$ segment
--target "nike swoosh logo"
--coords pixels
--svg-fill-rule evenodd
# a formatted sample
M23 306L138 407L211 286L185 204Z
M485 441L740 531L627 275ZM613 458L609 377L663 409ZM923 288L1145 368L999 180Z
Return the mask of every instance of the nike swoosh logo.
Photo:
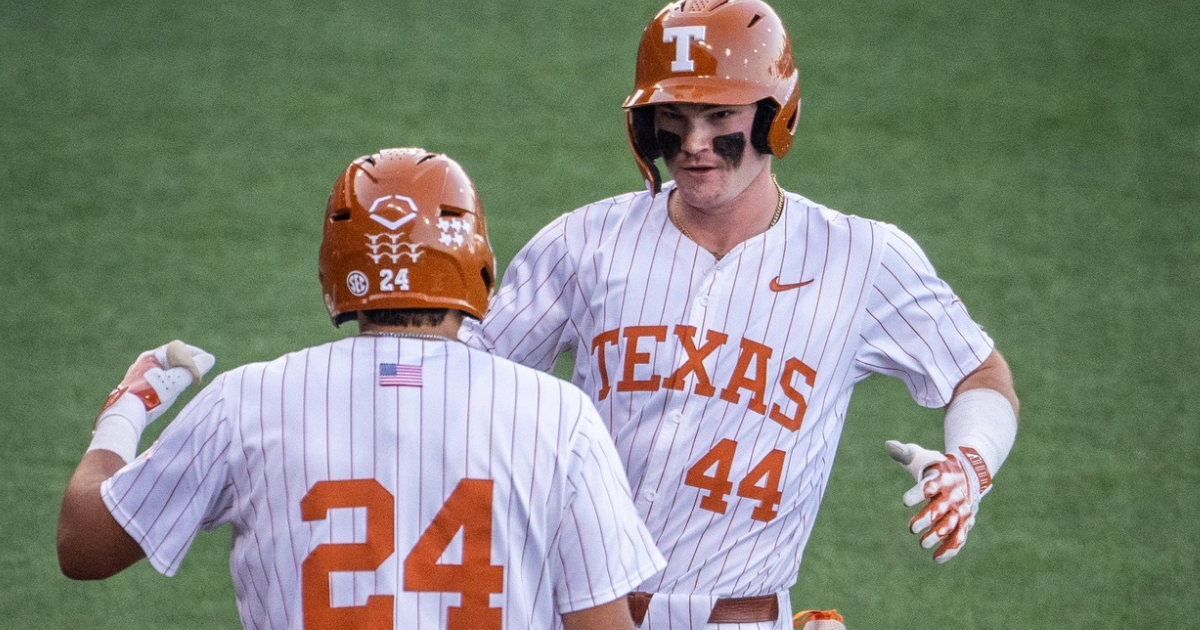
M780 283L778 275L770 281L769 287L772 292L781 292L800 288L812 283L812 279L795 283L784 284Z

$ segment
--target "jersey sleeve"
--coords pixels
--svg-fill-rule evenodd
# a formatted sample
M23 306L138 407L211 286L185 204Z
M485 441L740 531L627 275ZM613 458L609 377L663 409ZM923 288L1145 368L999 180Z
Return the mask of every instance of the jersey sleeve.
M887 235L881 262L870 295L861 333L862 342L855 361L864 374L873 372L901 378L914 400L925 407L942 407L949 403L955 386L982 363L992 352L995 344L982 328L971 318L962 302L938 275L923 251L913 239L894 226L882 224Z
M192 400L145 452L101 485L101 496L118 524L143 548L150 563L158 571L168 576L174 575L200 529L212 529L227 521L231 502L227 494L228 472L225 455L230 446L231 434L228 421L222 417L221 388L222 379L218 378Z
M555 599L560 613L571 612L607 603L622 597L667 565L634 507L625 474L613 444L592 404L585 400L578 434L570 454L568 470L568 501L565 506L561 528L557 536L556 558L552 563L555 575Z
M576 261L570 255L566 231L569 215L563 215L542 229L517 255L506 269L501 287L492 302L482 324L469 319L464 324L459 337L469 345L543 371L551 371L558 356L565 347L564 332L569 322L573 301L577 295Z

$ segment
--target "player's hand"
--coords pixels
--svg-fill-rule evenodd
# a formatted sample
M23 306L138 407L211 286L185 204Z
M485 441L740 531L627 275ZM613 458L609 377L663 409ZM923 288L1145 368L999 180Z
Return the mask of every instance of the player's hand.
M938 544L933 556L936 562L943 563L954 557L965 544L968 532L974 525L981 495L979 478L974 470L959 453L943 454L923 448L918 445L888 441L886 445L890 456L915 477L917 483L903 495L904 505L911 507L928 500L927 504L910 520L910 532L921 535L920 545L927 550Z
M194 383L199 383L203 377L215 364L214 356L199 348L175 340L165 345L142 353L128 370L124 378L108 397L97 419L97 426L108 417L120 416L127 420L138 433L164 413L187 387Z

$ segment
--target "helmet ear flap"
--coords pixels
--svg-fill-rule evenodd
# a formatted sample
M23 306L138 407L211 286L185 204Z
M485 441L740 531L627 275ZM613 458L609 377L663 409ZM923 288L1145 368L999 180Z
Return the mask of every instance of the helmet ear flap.
M643 106L627 109L627 124L628 138L640 171L652 193L656 194L661 191L662 178L654 161L661 156L661 151L654 133L654 106Z
M780 103L772 102L776 112L774 119L770 122L768 134L768 143L774 155L781 158L787 155L793 145L801 108L798 79L793 81L789 95Z
M489 266L483 266L480 270L480 276L489 295L493 293L495 287L494 283L495 279L491 269Z
M656 139L654 127L654 106L648 106L632 109L632 122L635 139L638 149L648 161L652 161L662 156Z
M761 153L781 158L789 152L792 145L799 116L799 98L791 99L781 107L774 99L768 98L759 101L752 129L751 143L754 148Z
M771 146L770 137L771 128L779 111L779 107L771 98L766 98L757 102L757 107L751 131L751 146L761 154L770 155L774 153Z

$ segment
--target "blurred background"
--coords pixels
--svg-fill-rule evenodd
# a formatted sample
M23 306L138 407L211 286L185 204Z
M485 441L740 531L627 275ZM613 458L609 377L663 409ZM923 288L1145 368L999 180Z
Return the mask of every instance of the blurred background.
M456 157L479 186L501 269L541 225L584 203L642 187L626 143L621 102L631 88L637 40L662 0L365 3L293 1L46 0L9 2L0 9L0 214L0 501L0 626L16 628L236 628L226 529L200 536L176 578L165 579L143 563L104 583L73 583L58 573L53 542L60 498L104 398L140 351L179 337L215 353L220 371L354 332L329 326L315 273L322 215L332 182L351 159L383 147L418 145ZM905 530L911 511L899 501L910 480L884 453L886 438L941 446L941 413L913 405L899 381L870 378L857 390L827 496L792 596L796 608L838 608L852 630L927 628L1200 628L1200 328L1194 323L1200 299L1200 4L1179 0L962 3L906 0L824 3L779 0L774 4L789 29L801 75L803 111L793 153L775 165L781 185L832 208L897 224L915 238L1009 358L1022 401L1022 430L962 554L939 567Z

